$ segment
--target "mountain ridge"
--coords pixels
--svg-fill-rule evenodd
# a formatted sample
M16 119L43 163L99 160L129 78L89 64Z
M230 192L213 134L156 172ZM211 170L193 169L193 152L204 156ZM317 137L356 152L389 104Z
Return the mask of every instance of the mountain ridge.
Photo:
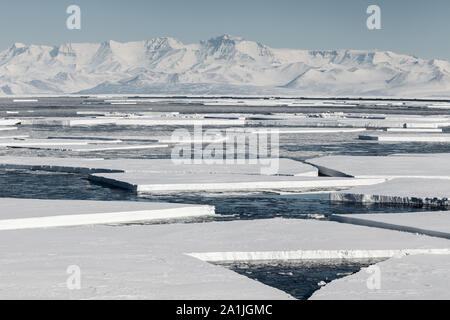
M98 43L67 43L56 46L30 45L15 43L0 53L0 95L59 94L110 94L117 93L150 94L154 93L201 94L292 94L306 96L310 95L357 96L408 96L415 97L450 96L450 63L444 60L432 59L428 60L389 51L367 50L323 50L275 49L260 43L228 35L223 35L194 44L185 44L171 37L160 37L148 40L121 43L111 40Z

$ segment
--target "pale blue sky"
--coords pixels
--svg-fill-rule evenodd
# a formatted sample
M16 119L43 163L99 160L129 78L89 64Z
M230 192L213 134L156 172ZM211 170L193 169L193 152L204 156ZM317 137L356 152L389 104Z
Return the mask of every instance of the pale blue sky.
M0 5L0 51L17 42L54 45L69 42L98 42L106 40L127 41L149 39L160 36L170 36L178 39L185 43L193 43L223 34L229 34L260 42L276 48L327 49L343 48L348 49L371 49L390 50L426 58L440 58L450 60L450 0L419 1L415 0L204 0L42 0L1 0ZM71 4L78 4L82 10L82 31L70 31L66 29L66 8ZM370 31L366 28L366 10L369 4L378 4L382 10L382 30Z

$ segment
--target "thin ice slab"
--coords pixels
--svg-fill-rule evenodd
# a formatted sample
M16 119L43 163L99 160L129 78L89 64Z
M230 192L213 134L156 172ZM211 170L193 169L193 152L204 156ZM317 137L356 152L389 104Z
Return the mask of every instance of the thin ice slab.
M273 133L275 132L281 134L318 134L341 133L348 133L363 132L367 130L366 128L310 128L305 127L301 128L254 128L242 129L240 130L250 131L256 133Z
M48 150L58 151L79 152L97 152L102 151L125 150L137 150L148 149L165 148L169 146L165 144L147 144L143 145L121 144L94 144L78 145L68 143L70 144L50 145L8 145L9 148L23 148L27 149Z
M384 179L364 179L342 178L297 177L289 176L270 176L256 175L234 174L171 174L128 172L126 173L101 173L90 175L89 179L96 182L129 190L140 193L165 192L202 191L210 190L213 191L240 191L263 190L293 190L347 187L361 185L369 185L384 182Z
M431 179L409 178L397 178L377 185L356 187L346 191L332 193L330 197L332 201L343 202L368 203L383 203L415 206L446 207L450 207L450 180L446 179Z
M0 126L14 126L21 123L21 120L19 119L0 119Z
M0 141L0 146L13 147L11 148L18 147L16 148L25 147L35 148L44 147L51 147L72 146L83 146L91 144L96 144L100 143L104 144L113 143L118 143L121 141L113 141L91 140L76 140L54 139L12 139L8 141Z
M202 205L192 205L144 202L97 201L57 200L13 199L4 198L0 200L0 230L12 230L57 227L102 224L135 222L138 221L146 221L214 215L214 207Z
M335 215L331 216L331 220L341 222L374 227L422 234L450 239L450 211L443 211L441 212L414 212L390 214L364 214L342 215Z
M13 131L18 129L17 127L11 126L7 126L5 127L0 127L0 131Z
M443 178L450 179L450 154L424 154L422 155L411 155L405 156L401 155L389 156L329 156L311 159L306 162L318 167L321 174L332 176L348 176L362 178L394 178L398 177L421 178Z
M390 135L378 134L376 135L360 135L359 138L361 140L367 140L383 142L417 142L438 143L450 143L450 134L412 134L408 135L404 134L400 135Z
M252 175L261 174L265 174L265 170L271 163L263 159L256 164L237 164L233 163L229 164L199 164L191 163L184 164L168 159L125 159L115 160L93 159L67 158L19 157L0 157L0 167L15 169L23 169L77 173L116 172L141 172L164 173L170 174L173 173L183 174L188 173L198 173L247 174ZM317 168L301 162L289 159L282 158L280 159L270 159L278 162L278 169L277 174L282 175L294 176L317 177L318 173Z

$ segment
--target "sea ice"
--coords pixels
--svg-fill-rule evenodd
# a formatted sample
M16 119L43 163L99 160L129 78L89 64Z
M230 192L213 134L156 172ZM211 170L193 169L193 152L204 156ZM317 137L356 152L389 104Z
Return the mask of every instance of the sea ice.
M9 290L0 290L0 298L43 299L120 299L125 297L139 299L290 299L289 295L221 267L210 264L185 254L195 252L279 252L305 250L323 252L336 250L365 251L369 254L374 250L416 250L439 249L444 250L448 248L448 240L416 235L394 231L322 221L282 219L184 224L125 226L119 227L103 226L0 231L0 284ZM72 265L79 266L81 273L81 290L68 290L65 282L68 276L65 270ZM448 274L449 267L445 265L444 274ZM410 276L421 276L413 271ZM128 201L123 206L131 205Z
M192 217L214 215L214 207L201 205L192 205L146 202L93 201L61 200L10 199L4 198L0 200L0 230L11 230L41 228L86 225L121 223L127 223L139 221L145 221Z

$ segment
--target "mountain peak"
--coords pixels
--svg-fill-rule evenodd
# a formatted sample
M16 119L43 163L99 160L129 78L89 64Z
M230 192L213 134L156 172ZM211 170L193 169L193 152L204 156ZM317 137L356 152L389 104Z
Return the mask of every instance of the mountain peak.
M18 42L15 42L11 47L11 48L18 49L25 48L26 46L26 44Z
M237 42L244 41L244 39L240 37L236 37L228 34L224 34L219 36L211 38L206 42L214 43L233 42Z

